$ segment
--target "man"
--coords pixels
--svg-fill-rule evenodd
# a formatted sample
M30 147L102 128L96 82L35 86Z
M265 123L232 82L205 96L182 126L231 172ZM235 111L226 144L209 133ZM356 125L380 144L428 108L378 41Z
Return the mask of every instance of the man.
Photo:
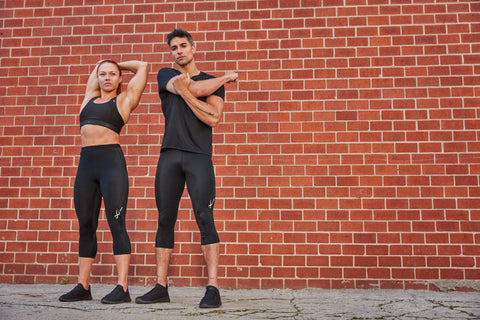
M173 58L179 69L163 68L158 73L157 79L162 108L165 118L165 131L155 179L155 196L159 215L156 242L157 284L151 291L136 299L137 303L144 304L162 302L169 302L167 275L169 263L174 244L174 229L177 217L179 203L186 183L195 216L201 235L202 252L207 266L208 282L205 295L199 304L200 308L214 308L222 306L217 279L219 256L219 240L213 217L213 207L215 200L215 179L212 161L212 129L221 121L224 105L224 83L235 82L239 76L235 73L228 73L221 77L216 78L198 70L195 64L194 57L196 47L190 34L182 29L175 29L168 35L167 40Z

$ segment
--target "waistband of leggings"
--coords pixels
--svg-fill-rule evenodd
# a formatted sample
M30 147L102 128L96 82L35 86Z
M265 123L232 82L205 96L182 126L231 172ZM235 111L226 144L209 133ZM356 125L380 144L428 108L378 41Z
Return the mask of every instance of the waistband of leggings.
M90 151L94 151L111 150L121 148L119 144L106 144L102 145L96 145L86 146L82 147L81 151L86 151L84 152Z

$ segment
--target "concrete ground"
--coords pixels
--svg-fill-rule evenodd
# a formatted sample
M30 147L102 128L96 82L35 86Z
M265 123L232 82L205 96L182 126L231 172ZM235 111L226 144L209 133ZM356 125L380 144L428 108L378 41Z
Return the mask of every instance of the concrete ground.
M198 304L204 293L205 288L185 288L169 287L171 302L148 305L140 305L133 302L135 298L149 291L148 287L130 286L131 303L112 305L101 304L99 300L113 289L113 285L92 284L93 300L69 303L58 301L59 296L69 291L75 285L22 285L0 284L0 319L29 320L33 319L44 320L74 320L81 319L110 320L131 319L135 320L154 319L167 319L171 320L184 319L284 319L292 320L315 319L356 319L450 319L454 320L467 319L480 319L480 292L462 292L454 291L444 292L413 290L328 290L316 289L294 290L221 290L223 305L217 309L199 309Z

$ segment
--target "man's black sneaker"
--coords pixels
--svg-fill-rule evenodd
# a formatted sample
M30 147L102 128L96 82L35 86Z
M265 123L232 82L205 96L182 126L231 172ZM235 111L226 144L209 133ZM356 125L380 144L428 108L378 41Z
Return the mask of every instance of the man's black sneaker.
M222 303L221 300L219 291L216 287L212 286L208 286L207 285L205 294L199 305L200 308L216 308L220 307Z
M136 298L135 302L139 304L149 304L163 302L170 302L170 300L168 292L168 287L165 287L157 283L154 288L144 295Z
M59 298L59 301L66 302L70 302L88 300L92 300L92 298L90 288L90 286L88 290L85 290L82 284L78 283L76 287L75 287L69 292L63 295Z
M124 290L122 285L117 285L112 292L111 292L107 295L101 299L101 303L106 304L116 304L130 302L131 300L128 289L127 289L126 293Z

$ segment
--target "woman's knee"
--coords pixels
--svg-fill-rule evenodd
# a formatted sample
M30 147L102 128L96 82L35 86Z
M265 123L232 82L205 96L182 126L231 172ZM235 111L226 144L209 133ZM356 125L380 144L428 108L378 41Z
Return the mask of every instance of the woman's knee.
M131 253L131 243L127 232L125 231L119 234L112 235L113 243L113 249L114 255L129 254Z

